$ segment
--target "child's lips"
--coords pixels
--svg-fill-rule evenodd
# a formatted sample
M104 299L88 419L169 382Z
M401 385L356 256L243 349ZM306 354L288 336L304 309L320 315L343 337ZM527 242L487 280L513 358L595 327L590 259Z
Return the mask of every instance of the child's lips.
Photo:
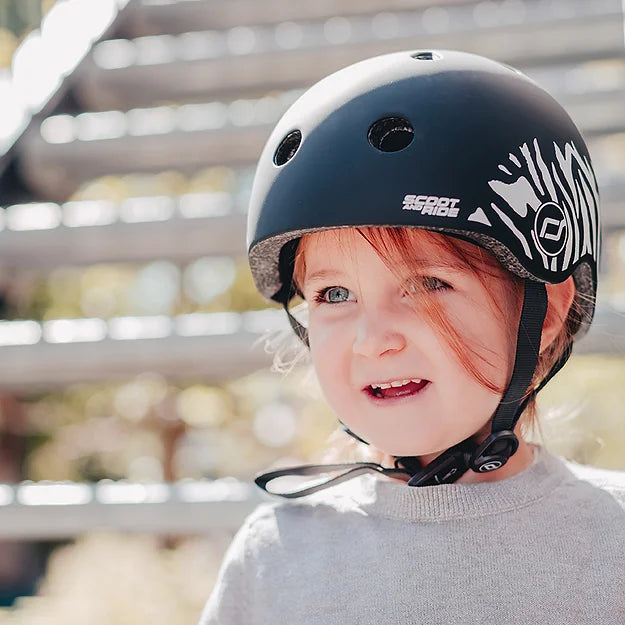
M425 379L419 379L418 382L411 380L406 384L389 388L375 388L369 385L362 390L372 399L377 402L388 402L416 395L424 390L431 382Z

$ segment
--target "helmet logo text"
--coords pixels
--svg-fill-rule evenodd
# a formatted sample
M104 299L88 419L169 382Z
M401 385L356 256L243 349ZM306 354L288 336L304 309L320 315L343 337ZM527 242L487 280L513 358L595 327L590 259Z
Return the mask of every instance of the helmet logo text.
M459 212L459 198L453 198L441 196L425 195L413 195L409 194L404 197L402 210L420 211L422 215L430 215L442 217L457 217Z

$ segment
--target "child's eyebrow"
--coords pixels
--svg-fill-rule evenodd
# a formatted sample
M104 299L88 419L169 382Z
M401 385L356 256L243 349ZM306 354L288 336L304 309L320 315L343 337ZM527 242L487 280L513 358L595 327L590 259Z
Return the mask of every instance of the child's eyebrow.
M412 263L421 270L431 270L444 269L459 272L466 271L466 266L460 262L453 262L440 260L420 259L412 259ZM305 273L304 282L310 282L318 280L323 280L344 278L345 274L341 270L335 269L320 269L311 273Z
M327 269L323 269L310 273L311 274L306 273L304 279L305 282L317 280L325 280L331 278L335 278L344 275L339 270Z
M420 268L431 269L449 269L461 271L462 270L466 270L466 265L460 261L455 262L451 261L423 259L413 259L412 263Z

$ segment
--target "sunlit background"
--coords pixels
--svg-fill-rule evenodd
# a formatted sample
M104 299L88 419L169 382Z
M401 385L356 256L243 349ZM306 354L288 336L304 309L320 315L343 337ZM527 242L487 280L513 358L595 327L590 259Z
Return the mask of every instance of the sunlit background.
M223 0L0 0L0 347L0 605L0 624L106 625L195 623L209 594L224 550L242 519L260 499L249 478L274 463L303 462L317 457L337 424L304 365L285 375L272 372L262 336L286 328L281 311L270 307L256 294L245 260L244 223L254 164L274 123L305 88L329 72L368 56L405 49L456 48L480 53L517 66L545 87L565 106L588 140L602 191L604 218L602 275L596 324L565 369L542 394L543 437L550 450L582 463L625 470L625 62L621 0L506 0L502 1L348 0L330 2Z

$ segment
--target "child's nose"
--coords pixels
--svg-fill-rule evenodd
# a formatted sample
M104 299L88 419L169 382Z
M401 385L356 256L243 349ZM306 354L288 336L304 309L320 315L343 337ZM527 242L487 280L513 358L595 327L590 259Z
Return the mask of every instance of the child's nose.
M398 352L405 348L406 344L406 340L402 331L389 323L389 318L383 315L375 318L363 316L357 321L356 333L353 346L354 353L367 357L378 357L386 353Z

